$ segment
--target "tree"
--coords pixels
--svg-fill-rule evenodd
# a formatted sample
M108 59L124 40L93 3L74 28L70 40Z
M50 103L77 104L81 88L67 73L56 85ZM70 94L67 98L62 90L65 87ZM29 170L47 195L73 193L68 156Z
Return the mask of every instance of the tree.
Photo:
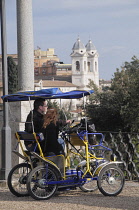
M117 71L113 80L112 81L112 85L111 90L115 92L116 97L121 101L121 106L120 115L124 122L124 131L128 131L137 132L139 131L139 59L135 56L133 56L131 62L125 62L124 67L123 65L122 70L121 72Z
M120 103L118 103L116 97L115 99L115 94L111 91L106 91L108 92L97 93L91 103L87 105L86 110L87 108L87 114L92 121L95 125L96 126L96 130L101 131L119 131L121 128L123 122L122 121L119 111L120 107Z
M94 90L96 93L98 90L98 88L96 84L95 84L93 80L89 79L89 82L87 86L88 88Z
M131 62L125 62L124 66L121 67L121 70L117 69L112 80L112 84L110 89L108 91L102 92L98 91L93 97L90 97L90 101L86 108L87 108L87 112L88 116L92 119L95 124L97 129L104 131L119 131L117 130L132 132L139 132L139 61L136 56L133 56Z
M63 108L61 109L58 104L57 101L52 102L50 99L47 101L48 106L49 110L50 108L54 108L57 109L59 115L59 119L63 120L70 119L71 118L71 114Z
M12 57L9 56L7 59L8 69L8 93L10 94L14 93L18 91L18 71L17 66Z

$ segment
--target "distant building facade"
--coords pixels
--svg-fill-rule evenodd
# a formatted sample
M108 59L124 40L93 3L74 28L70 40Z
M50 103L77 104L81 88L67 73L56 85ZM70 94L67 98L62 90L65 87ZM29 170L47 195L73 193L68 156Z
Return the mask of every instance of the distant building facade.
M43 78L43 77L51 75L56 75L56 73L57 69L55 64L58 63L59 63L59 58L54 53L54 48L50 48L46 50L48 51L43 51L39 48L36 50L34 50L34 74L36 78L40 76ZM18 64L18 55L16 54L8 54L7 57L10 56L12 57L16 64ZM2 81L2 57L0 54L0 81Z
M38 77L36 76L41 76L56 75L56 68L55 63L59 62L59 58L54 54L54 48L50 48L46 50L48 51L43 51L39 48L36 50L34 50L34 73L36 78Z
M107 89L105 88L110 88L111 86L111 80L106 80L100 79L99 81L100 87L102 90Z
M48 51L42 51L38 46L38 49L34 50L34 72L35 78L34 89L37 90L47 88L57 87L61 89L61 91L66 92L77 89L80 90L88 90L87 84L88 85L91 79L92 80L93 80L96 85L102 89L104 88L102 87L110 87L111 83L111 81L99 80L98 58L99 56L97 51L91 40L90 39L86 45L86 46L82 43L80 39L78 38L76 42L74 44L72 49L71 58L71 64L66 64L62 63L56 54L55 56L54 49L55 48L50 48L46 50ZM3 81L2 80L2 61L0 56L0 58L0 81ZM17 54L13 54L11 55L7 55L13 57L14 61L18 64L18 58ZM76 104L76 106L74 102L74 108L78 106L79 107L82 101L78 100L77 99ZM2 82L1 82L0 88L2 93ZM72 106L73 108L73 103Z
M93 80L96 85L99 86L99 82L98 61L98 54L96 49L91 40L90 39L85 47L83 44L78 37L72 49L71 57L72 63L70 64L65 64L62 62L60 62L58 57L54 52L54 48L48 48L47 51L42 51L38 46L38 49L34 50L34 71L35 79L49 80L53 77L57 80L62 80L62 77L68 81L70 81L77 86L82 89L87 89L86 85L87 86L89 82L89 79ZM16 54L6 55L8 56L12 56L17 65L18 63L18 55ZM2 82L2 65L1 56L0 59L0 79Z
M59 76L71 76L72 74L72 64L67 64L58 63L54 64L56 65L56 70L57 68L56 75Z

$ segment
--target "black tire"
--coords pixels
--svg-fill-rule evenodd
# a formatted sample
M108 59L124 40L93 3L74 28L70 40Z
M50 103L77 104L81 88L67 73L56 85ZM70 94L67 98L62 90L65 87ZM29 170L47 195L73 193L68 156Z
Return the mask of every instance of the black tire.
M11 171L9 173L8 177L7 182L9 189L15 196L19 197L23 196L27 196L29 195L26 184L27 182L27 178L31 170L31 168L30 164L26 163L23 163L19 164L13 167Z
M121 169L118 167L114 165L107 165L100 171L97 183L98 185L98 187L101 193L106 196L115 196L119 194L122 190L124 185L125 180L124 175Z
M45 182L48 181L58 181L58 176L56 170L50 166L49 165L47 169L45 166L39 166L32 170L28 178L27 183L27 188L29 193L31 197L37 200L44 200L48 199L53 196L56 192L58 187L57 184L50 184L46 185Z

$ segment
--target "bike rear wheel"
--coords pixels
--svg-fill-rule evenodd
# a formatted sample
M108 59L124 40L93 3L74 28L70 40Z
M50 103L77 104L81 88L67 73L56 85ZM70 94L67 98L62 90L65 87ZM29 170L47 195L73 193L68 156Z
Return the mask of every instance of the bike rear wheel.
M56 181L58 181L58 176L55 170L55 169L50 166L39 166L32 170L28 178L27 183L27 188L29 193L31 197L37 200L44 200L48 199L53 196L56 192L58 187L57 184L47 184L47 182Z
M23 163L19 164L14 167L13 167L8 176L8 178L7 183L10 190L15 196L19 197L23 196L27 196L29 195L26 184L27 180L27 178L31 170L31 168L30 164L26 163Z
M122 170L118 167L114 165L108 165L106 166L100 171L97 183L98 183L98 187L101 193L106 196L115 196L119 194L122 190L124 185L124 180L125 182L124 176Z

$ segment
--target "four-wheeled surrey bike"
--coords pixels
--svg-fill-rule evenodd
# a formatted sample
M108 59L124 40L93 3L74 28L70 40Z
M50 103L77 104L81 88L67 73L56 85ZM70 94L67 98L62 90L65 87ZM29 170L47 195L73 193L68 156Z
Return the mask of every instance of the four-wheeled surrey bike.
M14 153L25 161L13 167L8 176L8 187L13 194L17 196L28 196L28 195L37 200L44 200L54 196L57 191L61 191L79 188L85 192L90 192L99 189L102 194L106 196L116 196L122 191L124 184L124 175L119 165L123 163L120 161L115 161L112 154L110 159L108 161L105 157L105 152L111 152L111 149L105 146L103 142L104 137L102 133L93 132L89 133L86 125L84 128L81 122L76 125L62 130L59 135L63 139L65 147L65 154L49 156L45 156L40 145L40 141L44 141L42 133L28 133L24 131L17 131L15 135L17 139L17 144ZM7 95L2 97L5 102L10 101L14 101L33 100L42 97L47 99L56 98L80 98L91 94L91 91L71 91L63 94L59 89L54 88L52 89L47 89L38 91L30 92L29 91L16 94ZM33 152L25 150L24 143L26 141L36 142L36 146ZM89 134L99 139L95 144L89 141ZM77 163L73 161L75 157L79 157L80 161ZM35 152L37 147L40 152ZM87 118L84 119L87 126ZM19 145L20 147L20 153L19 150Z

